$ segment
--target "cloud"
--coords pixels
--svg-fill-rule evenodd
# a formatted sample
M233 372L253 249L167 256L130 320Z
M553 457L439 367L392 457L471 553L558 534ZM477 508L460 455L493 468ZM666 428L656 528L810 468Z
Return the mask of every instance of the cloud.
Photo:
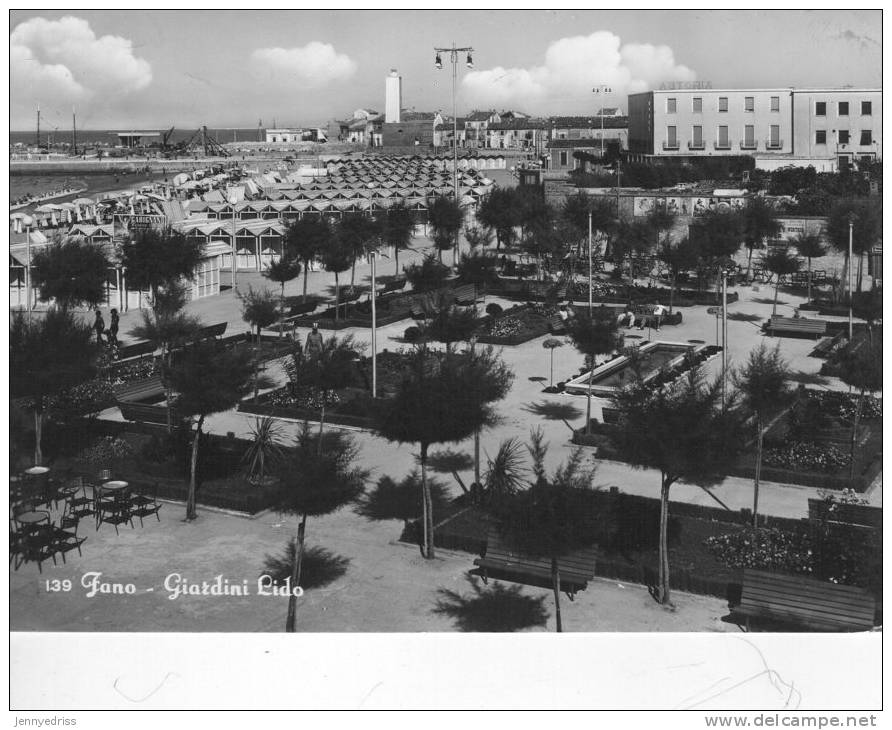
M129 39L110 35L97 37L86 20L67 16L54 21L39 17L30 19L16 26L10 35L11 93L12 98L43 99L57 101L83 101L97 96L118 95L139 91L152 83L152 72L150 63L133 55L132 43Z
M296 83L306 88L315 88L329 83L347 80L356 72L358 66L348 55L337 52L331 44L313 41L302 47L286 49L278 47L256 49L251 55L251 64L255 77L262 80L279 82Z
M623 44L618 36L608 31L597 31L590 35L563 38L551 43L546 50L543 64L529 68L507 68L499 67L467 73L462 80L462 97L470 106L495 107L512 107L533 113L554 112L580 112L602 106L600 102L593 99L592 87L605 86L611 89L611 95L603 100L605 104L626 106L622 96L658 87L663 81L684 82L696 80L696 73L688 67L676 63L672 49L667 46L633 43Z
M836 35L832 37L835 40L843 40L857 44L863 49L867 49L871 45L880 46L881 44L872 37L865 35L861 35L849 29L845 30L840 32Z

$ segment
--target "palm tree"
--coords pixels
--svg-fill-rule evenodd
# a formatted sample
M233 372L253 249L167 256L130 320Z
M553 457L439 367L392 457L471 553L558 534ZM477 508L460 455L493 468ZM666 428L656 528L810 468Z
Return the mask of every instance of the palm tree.
M299 276L301 269L300 263L296 260L282 256L277 260L270 263L263 272L263 276L269 280L280 284L280 300L281 316L285 316L285 299L284 292L285 284ZM280 326L279 334L280 338L284 332Z
M753 527L757 527L759 484L762 460L763 440L768 415L777 410L784 402L788 393L788 384L790 373L787 363L781 358L779 345L770 353L763 343L759 348L752 351L746 364L734 374L734 381L742 399L742 406L754 416L756 429L756 457L754 481L754 496L752 522Z
M263 486L269 467L275 467L284 456L281 438L283 433L282 426L278 420L270 416L256 418L251 428L252 440L242 459L243 463L246 467L249 481Z
M349 437L337 432L325 435L324 444L322 435L314 436L306 429L299 434L296 446L283 462L279 470L281 485L275 509L280 513L294 515L300 518L297 534L293 541L295 557L292 566L286 632L295 632L296 604L294 589L300 587L307 517L327 515L353 502L362 494L369 472L354 466L359 449Z
M11 397L28 399L34 416L35 438L34 465L42 466L42 426L48 402L51 397L89 379L94 376L97 346L93 338L91 327L77 318L69 310L50 307L44 316L27 323L21 310L12 315L9 340L9 379Z
M207 416L234 408L250 390L254 369L250 352L242 349L221 350L212 342L200 342L187 349L170 370L170 379L179 396L176 407L197 419L192 449L189 487L186 506L186 520L190 521L196 518L197 463L203 424Z
M820 236L815 234L801 234L793 241L799 255L804 256L807 260L808 276L808 302L812 301L812 259L821 257L826 254L826 248Z
M658 584L655 590L655 599L664 605L670 603L668 535L669 501L670 487L680 479L703 486L720 480L736 457L740 445L739 430L732 407L721 410L721 379L705 386L699 367L694 367L678 382L661 386L655 390L640 378L629 388L622 389L615 399L620 419L612 441L622 457L635 468L659 469L661 474Z
M595 367L595 356L612 353L622 348L624 338L618 329L618 323L610 308L598 308L590 318L587 312L578 312L576 316L568 321L568 333L576 348L588 358L589 376L587 395L586 434L591 434L591 394L592 378Z
M259 352L262 329L271 325L278 319L278 307L273 294L268 290L255 290L249 285L248 291L244 293L239 292L237 295L242 305L242 315L245 322L250 324L252 328L257 328L254 342L254 401L256 402L258 395L258 382Z
M415 227L415 216L413 212L407 205L404 200L400 199L380 214L382 230L382 239L385 244L393 247L395 262L395 275L399 275L399 252L410 247Z
M772 272L777 278L775 282L775 292L773 305L772 316L776 316L776 311L779 289L782 277L795 273L801 269L801 262L786 249L778 248L770 252L762 258L762 263L764 268Z

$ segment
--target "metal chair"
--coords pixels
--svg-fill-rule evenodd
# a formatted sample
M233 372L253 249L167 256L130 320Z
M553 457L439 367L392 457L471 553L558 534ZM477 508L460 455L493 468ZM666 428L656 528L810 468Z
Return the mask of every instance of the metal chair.
M118 525L128 522L133 530L134 526L132 519L131 506L129 494L127 490L121 490L110 494L102 495L100 490L100 505L97 512L97 531L101 523L106 523L113 524L117 534L119 534Z
M150 515L154 514L160 523L160 517L159 512L162 505L158 503L157 499L158 483L156 482L151 496L140 493L136 494L131 497L131 515L139 518L141 526L143 526L143 518Z
M77 533L79 524L79 520L76 515L72 515L64 512L60 519L58 526L53 526L53 541L52 548L62 556L63 564L67 562L65 556L68 551L76 549L82 558L81 545L87 540L86 536L80 537Z

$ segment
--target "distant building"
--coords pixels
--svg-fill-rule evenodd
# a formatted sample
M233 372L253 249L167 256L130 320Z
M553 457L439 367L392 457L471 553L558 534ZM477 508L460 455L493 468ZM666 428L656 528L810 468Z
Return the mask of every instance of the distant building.
M399 123L401 119L402 98L401 93L401 86L402 80L396 69L391 69L390 73L385 82L385 123Z
M385 121L382 125L382 141L384 146L410 146L422 148L431 148L434 144L435 127L443 121L440 113L427 112L401 111L401 121L392 123Z
M501 116L501 121L488 124L486 131L486 140L485 147L493 149L509 149L526 151L537 155L541 154L548 139L549 126L546 120L523 117L506 118L507 114Z
M288 143L311 142L322 142L327 141L328 131L320 128L282 128L278 129L270 129L266 130L266 143Z
M715 156L753 156L760 169L811 165L822 171L834 170L857 161L882 159L882 91L877 89L808 89L778 88L721 90L705 89L651 91L629 95L629 158L638 161Z

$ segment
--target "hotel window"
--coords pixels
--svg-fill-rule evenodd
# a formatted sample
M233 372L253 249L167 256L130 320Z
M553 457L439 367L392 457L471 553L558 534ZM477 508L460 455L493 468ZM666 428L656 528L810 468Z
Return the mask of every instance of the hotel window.
M677 130L676 126L667 126L666 131L666 145L667 149L677 149L678 145L677 136Z
M728 97L718 97L718 112L728 112Z
M744 130L744 139L743 143L740 147L747 149L755 149L756 145L755 140L754 125L745 125Z
M860 141L860 145L864 146L872 144L872 130L861 130Z
M861 101L861 116L868 116L872 115L872 101Z
M718 135L717 148L721 148L726 149L730 147L728 132L728 126L723 125L718 127Z
M826 102L815 102L815 116L826 116Z
M815 134L815 144L822 144L820 145L826 144L827 135L826 130L817 130Z
M562 167L566 167L568 163L568 154L565 150L559 153L560 165Z
M838 144L848 144L850 140L850 134L849 130L838 130Z
M667 98L667 102L666 111L669 114L675 114L677 109L677 98Z
M780 96L772 96L770 99L770 112L780 112Z
M744 112L754 112L754 97L744 97Z
M838 116L849 116L849 102L838 102Z
M770 125L769 130L769 147L775 148L780 147L779 131L780 129L779 125Z
M703 149L704 146L703 141L702 126L696 125L692 127L692 148L697 149Z
M692 113L702 113L702 104L703 100L702 97L692 97Z

